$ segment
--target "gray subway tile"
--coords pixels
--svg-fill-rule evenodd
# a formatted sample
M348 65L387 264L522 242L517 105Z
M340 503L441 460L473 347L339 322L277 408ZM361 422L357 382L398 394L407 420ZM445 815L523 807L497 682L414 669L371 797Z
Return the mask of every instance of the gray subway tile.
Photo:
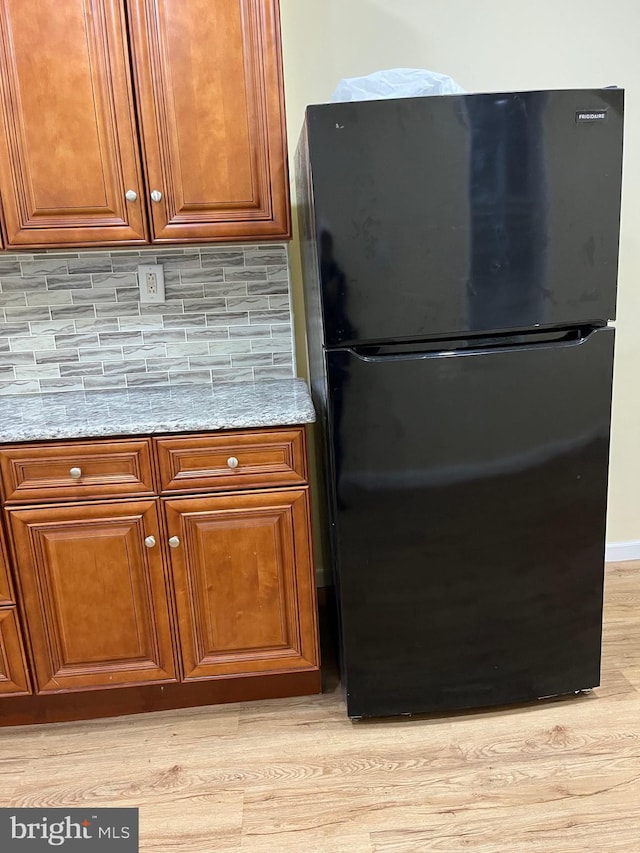
M118 303L138 303L140 299L140 294L138 288L126 287L118 287L116 290L116 299Z
M212 355L223 354L246 353L251 352L251 342L247 339L240 339L238 340L209 343L209 353Z
M0 338L0 353L9 351L9 342L8 338Z
M99 347L98 335L89 333L79 334L55 334L55 346L60 349L72 347Z
M291 319L289 311L265 310L267 311L250 311L250 324L288 324Z
M107 254L88 253L90 254L84 254L76 259L70 259L68 262L69 273L84 272L88 272L93 273L111 271L111 256Z
M201 370L197 371L193 370L184 371L170 372L169 375L171 385L198 384L211 384L211 371L205 370Z
M92 305L70 305L72 306L52 307L50 310L52 319L63 319L67 317L80 318L91 318L96 316L96 308Z
M0 257L0 277L7 275L21 275L21 262L15 258L11 257Z
M127 374L126 379L127 387L146 387L168 385L169 383L169 377L167 372L155 372L136 375L137 374Z
M88 275L58 275L47 277L47 286L48 290L62 290L87 289L91 288L91 277Z
M227 297L227 304L229 311L250 311L265 310L269 308L268 297L264 296L247 296L245 297Z
M271 327L267 325L254 325L252 326L238 326L230 327L229 331L231 338L241 337L250 338L271 338Z
M125 287L133 287L137 288L137 274L129 272L111 272L109 273L92 273L91 278L94 289Z
M275 310L283 309L290 310L290 301L288 295L271 295L268 297L269 301L269 308Z
M214 355L190 357L189 360L189 369L193 370L204 369L223 368L232 366L232 357L229 355Z
M75 333L76 329L74 320L46 320L44 321L37 321L30 323L31 335L36 336L41 334L54 333Z
M215 250L204 250L202 253L202 265L208 267L244 266L245 262L244 253L241 251L233 251Z
M38 393L40 390L39 382L35 380L28 381L8 381L0 382L0 395L10 395L19 394Z
M187 330L187 340L191 342L204 341L208 343L216 341L223 342L228 341L229 336L227 328L219 328L207 327L203 329Z
M178 283L174 284L169 284L165 286L165 297L170 300L175 299L190 299L203 298L205 294L205 285L202 283L185 284Z
M256 352L262 352L266 351L277 352L286 352L290 353L292 350L292 343L291 338L287 339L279 339L272 337L268 338L255 340L251 340L251 351Z
M217 313L208 313L206 316L208 326L236 326L240 325L248 327L248 312L221 312Z
M0 368L0 380L14 380L16 377L15 372L15 368L12 366L6 366L2 365Z
M185 329L179 330L161 329L163 330L151 331L143 331L143 340L145 344L177 342L184 342L186 339L186 333Z
M79 362L77 363L63 364L59 365L60 376L102 376L103 372L102 363L91 363Z
M31 261L25 261L20 264L23 276L45 275L64 275L68 274L67 260L55 256L49 255L49 256Z
M201 269L200 252L191 252L187 254L166 255L158 258L158 263L162 264L163 268L168 271L172 270Z
M45 290L41 291L29 292L26 294L27 298L27 304L30 306L55 306L68 304L72 304L72 299L71 292L63 291L51 291Z
M66 309L62 308L50 308L45 306L37 307L32 306L24 307L9 307L3 308L8 322L23 320L27 322L50 319L53 315L52 311L62 311Z
M225 268L224 273L225 281L235 281L254 282L267 280L267 272L266 267L246 267L239 269L229 268Z
M120 328L124 330L157 331L162 330L162 315L148 315L144 316L123 316L119 318Z
M211 373L213 382L228 382L253 381L254 377L253 368L231 368L227 369L214 369Z
M163 322L165 328L191 328L195 326L205 326L205 314L198 314L198 315L166 316L164 317Z
M226 300L223 298L205 298L201 299L184 299L184 314L199 313L212 313L226 310Z
M3 277L0 280L2 293L29 292L42 291L46 290L46 279L43 277L36 277L34 276L26 278L20 277Z
M267 272L267 276L269 280L278 281L288 281L289 275L287 265L279 266L268 267Z
M189 370L189 361L187 357L177 358L173 358L150 358L146 359L146 367L148 372L169 371L173 370L174 371Z
M288 353L273 353L273 365L287 367L293 370L293 356Z
M95 390L119 388L126 388L126 381L124 376L110 376L106 377L83 377L83 383L85 390Z
M95 313L97 318L118 318L124 316L140 316L139 302L118 302L113 304L106 303L95 306Z
M0 305L5 307L10 306L27 306L26 292L0 292Z
M117 319L91 318L79 319L75 321L75 325L78 332L83 333L91 331L105 332L110 331L117 331L119 327Z
M245 250L245 261L248 266L258 265L279 266L286 264L286 257L283 250L260 251L249 249Z
M126 345L142 344L142 333L139 331L121 331L119 332L113 332L99 333L100 346Z
M34 351L35 362L39 364L71 362L76 362L79 360L78 349L58 349L54 350Z
M209 355L208 345L205 341L198 343L171 343L167 344L167 357L198 356Z
M101 289L81 289L70 291L71 300L74 304L78 303L91 303L95 304L102 303L115 303L116 299L116 295L115 288L105 288Z
M141 360L128 360L104 362L103 367L104 374L108 375L134 373L146 373L146 365L144 360L140 359Z
M14 365L33 366L35 362L34 352L15 352L7 354L3 357L3 362L9 362Z
M101 347L95 348L79 349L79 358L81 362L119 361L123 359L122 347Z
M55 349L56 343L53 335L38 335L36 336L12 337L9 339L12 352L32 352L36 350Z
M61 378L55 379L39 379L42 392L58 390L64 390L68 391L83 390L82 377L68 378Z
M6 336L19 335L30 335L30 327L29 323L25 322L23 323L10 323L12 324L5 323L0 326L2 330L2 335Z
M136 346L123 346L123 351L124 357L133 359L138 358L142 358L146 359L156 357L166 357L166 344L152 344Z
M60 366L56 364L46 365L36 365L33 363L29 365L15 365L15 371L16 379L23 380L28 380L44 378L55 378L60 376Z
M222 269L212 268L203 268L201 269L182 270L180 273L180 278L181 282L186 284L195 282L200 283L219 281L223 281L223 273Z
M184 314L184 307L181 300L171 299L173 300L168 300L163 303L152 304L146 303L139 303L140 311L142 315L155 314L160 314L163 316L174 316Z
M155 263L155 257L148 259L141 259L139 255L131 256L126 255L118 256L112 256L112 264L113 272L137 272L137 266L143 263Z
M249 295L288 295L289 289L287 280L272 280L274 281L262 282L248 282L248 291Z
M292 373L291 369L287 367L278 367L274 366L272 367L255 367L254 370L255 379L257 380L278 379L291 377Z
M272 366L273 362L272 355L266 352L262 353L256 352L248 353L233 354L231 357L232 364L234 367L239 366L239 367Z
M235 297L247 296L247 284L242 282L229 283L221 282L215 282L205 284L205 295L208 297L226 297L230 296Z

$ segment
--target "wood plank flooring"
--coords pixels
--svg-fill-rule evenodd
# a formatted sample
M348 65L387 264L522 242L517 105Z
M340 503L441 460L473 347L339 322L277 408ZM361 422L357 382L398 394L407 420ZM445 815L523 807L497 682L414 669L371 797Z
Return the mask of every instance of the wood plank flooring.
M321 696L158 713L117 719L0 730L0 806L139 806L142 850L155 853L395 853L521 853L638 853L640 849L640 563L609 564L607 571L602 687L589 696L474 713L356 723L348 722L334 673L329 672L326 692Z

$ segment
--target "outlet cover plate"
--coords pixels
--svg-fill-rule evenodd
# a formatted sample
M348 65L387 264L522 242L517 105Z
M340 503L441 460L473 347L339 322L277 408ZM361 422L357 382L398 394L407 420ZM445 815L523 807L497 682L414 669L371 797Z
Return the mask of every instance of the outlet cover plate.
M138 281L140 297L140 302L145 304L154 303L165 303L165 298L164 277L162 264L138 265Z

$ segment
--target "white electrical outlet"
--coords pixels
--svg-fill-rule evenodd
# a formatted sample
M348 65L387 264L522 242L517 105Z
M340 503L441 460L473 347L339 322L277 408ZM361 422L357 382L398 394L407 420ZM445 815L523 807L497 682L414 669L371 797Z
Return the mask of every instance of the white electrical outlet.
M162 264L138 265L138 280L141 303L163 303L165 299L164 277Z

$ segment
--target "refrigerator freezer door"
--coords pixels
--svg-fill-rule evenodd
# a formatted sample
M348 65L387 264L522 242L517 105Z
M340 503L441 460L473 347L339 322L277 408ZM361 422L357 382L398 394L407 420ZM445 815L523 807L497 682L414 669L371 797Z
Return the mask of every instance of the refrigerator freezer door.
M316 262L319 269L326 346L358 341L413 340L478 331L571 325L615 318L623 116L622 90L583 90L451 96L323 105L308 108L307 127L315 213ZM580 119L581 114L603 118Z
M349 716L423 712L508 703L593 687L599 683L605 521L614 329L602 327L580 343L545 345L462 354L365 360L348 350L328 352L333 450L334 545L341 616L343 665Z

